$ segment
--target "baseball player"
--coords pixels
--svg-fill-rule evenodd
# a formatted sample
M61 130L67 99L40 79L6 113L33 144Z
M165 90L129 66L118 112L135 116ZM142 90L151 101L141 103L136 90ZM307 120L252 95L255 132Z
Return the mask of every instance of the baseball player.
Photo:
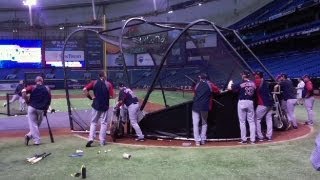
M138 123L138 118L139 106L140 108L138 99L134 93L130 88L124 87L126 86L122 83L120 83L119 86L120 91L117 105L115 106L115 110L123 105L127 106L129 117L131 125L134 129L138 137L134 140L139 141L145 141L144 136L142 132Z
M272 107L273 103L271 94L269 88L269 84L264 80L263 76L263 72L259 71L258 70L255 74L255 84L257 89L256 92L257 107L255 111L255 117L256 127L257 137L259 141L263 141L264 137L261 131L261 121L264 116L266 116L266 122L267 126L266 139L269 141L273 140L272 139L273 126L272 117Z
M245 144L247 143L247 139L246 134L247 134L246 127L246 120L248 121L250 129L250 140L251 144L255 144L255 138L256 130L254 116L255 116L254 109L253 101L254 99L256 87L255 83L249 79L250 75L250 71L244 71L241 75L243 80L241 83L234 85L231 86L232 90L237 91L239 92L238 111L238 116L240 125L241 137L241 144Z
M305 122L306 125L310 125L312 126L314 122L314 119L315 115L313 110L313 106L315 101L313 94L313 85L308 75L304 75L306 76L303 76L303 81L304 79L305 84L304 88L302 92L302 96L304 99L304 104L308 114L308 121Z
M206 142L207 124L208 110L209 112L212 108L212 97L213 93L217 94L221 92L220 91L218 87L208 80L208 78L206 74L201 74L199 77L199 82L195 85L194 90L194 94L192 110L193 128L195 144L197 146L204 145ZM201 121L201 135L199 135L199 124Z
M28 86L24 89L22 91L22 95L26 101L28 105L28 111L27 109L28 122L30 130L28 134L25 135L25 145L28 145L30 139L33 139L34 143L34 145L40 145L40 136L39 127L41 124L43 117L44 113L46 113L49 106L50 106L51 100L51 96L50 89L46 86L43 83L43 79L41 76L37 76L35 80L36 84L37 85ZM30 94L30 97L28 98L27 94Z
M304 79L299 78L298 80L299 82L296 88L297 90L297 104L302 105L303 103L302 92L305 86L305 84L303 80Z
M279 85L274 86L276 87L280 85L280 86L282 93L283 100L285 111L287 114L288 119L291 123L294 129L296 129L298 128L297 121L295 116L295 112L294 112L297 101L296 95L296 91L294 86L293 85L292 81L291 81L288 79L286 74L281 74L279 79L280 81Z
M18 100L19 100L20 111L24 111L25 107L25 101L22 96L22 92L21 92L25 87L24 81L22 80L20 80L19 83L16 88L14 93L15 93L9 102L9 104L10 104ZM7 102L6 104L5 102L3 106L5 107L7 106Z
M90 127L90 130L86 147L91 147L91 146L94 141L96 129L96 126L100 117L101 117L101 123L99 137L101 147L102 146L106 145L106 134L108 122L108 118L109 100L111 96L111 99L114 95L114 90L112 85L106 80L106 76L105 72L101 71L97 80L92 81L84 87L83 91L87 98L93 101L91 107L92 105L92 115ZM91 90L93 91L93 96L89 95Z

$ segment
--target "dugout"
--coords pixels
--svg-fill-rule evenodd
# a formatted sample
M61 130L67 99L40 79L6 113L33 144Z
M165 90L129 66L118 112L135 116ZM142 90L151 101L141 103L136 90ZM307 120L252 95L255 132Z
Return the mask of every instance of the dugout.
M221 90L226 90L229 81L232 80L235 84L241 81L240 73L244 70L248 70L252 72L256 70L264 71L267 79L274 80L270 73L242 40L235 30L220 27L209 21L201 19L190 23L186 22L156 22L148 21L142 18L131 18L125 22L123 26L107 30L102 30L98 28L82 28L75 31L69 35L65 42L75 33L82 31L89 31L94 33L105 42L113 42L115 46L119 46L123 68L124 77L127 85L131 87L138 87L137 83L147 84L145 93L142 98L140 110L148 112L139 123L143 131L147 137L186 138L192 138L192 119L191 115L192 99L192 92L181 98L177 98L182 91L177 87L192 87L197 80L197 76L201 73L207 73L210 80L217 84ZM214 109L209 113L208 124L208 139L230 139L239 138L240 134L237 113L237 94L230 92L225 92L214 97ZM70 123L73 130L80 130L82 129L73 125L76 124L83 126L82 131L87 130L89 121L82 118L84 113L88 113L88 109L75 111L75 107L72 104L73 98L68 98ZM133 73L128 64L132 55L136 65L142 64L149 69L147 73L139 74ZM153 103L152 99L155 96L156 88L159 93L162 100L161 108L149 110ZM254 67L250 66L249 60L257 62ZM176 95L168 91L176 88ZM68 79L65 79L66 87L68 87ZM70 97L67 88L66 90L67 97Z

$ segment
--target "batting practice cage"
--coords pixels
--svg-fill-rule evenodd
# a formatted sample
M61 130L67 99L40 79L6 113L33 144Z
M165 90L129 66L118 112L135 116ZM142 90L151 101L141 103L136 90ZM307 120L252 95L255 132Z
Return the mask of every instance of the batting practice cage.
M118 83L122 82L134 90L140 101L141 119L139 124L146 137L167 138L193 138L192 122L192 110L193 88L199 80L198 76L202 73L206 73L211 81L219 87L222 93L213 97L213 110L209 112L207 136L208 140L223 139L234 139L240 137L239 123L237 113L238 94L226 90L231 79L235 83L241 82L241 72L248 70L252 72L258 70L264 72L266 78L273 81L273 77L234 30L220 27L207 20L198 20L190 23L178 22L151 22L141 18L131 18L125 22L123 26L102 31L101 27L83 27L74 31L66 38L63 54L65 53L68 43L76 34L95 36L96 40L106 43L108 57L116 57L117 62L122 66L114 69L108 68L107 78L117 87ZM71 129L75 131L84 131L89 130L91 115L91 101L83 98L79 98L80 93L76 94L70 94L70 88L74 88L75 82L69 78L72 71L65 67L64 57L62 55L65 74L66 91ZM97 75L91 75L91 79L96 79ZM108 116L113 117L111 109ZM110 102L114 106L114 99Z

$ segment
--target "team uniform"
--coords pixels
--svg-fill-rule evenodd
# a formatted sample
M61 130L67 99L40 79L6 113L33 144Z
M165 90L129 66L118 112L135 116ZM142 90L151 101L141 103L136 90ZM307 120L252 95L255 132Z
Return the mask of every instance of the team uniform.
M308 122L307 120L306 124L313 125L314 121L315 113L314 115L313 107L315 100L314 96L313 95L313 85L311 81L309 79L305 84L305 86L302 93L302 97L304 98L304 104L307 111L308 117Z
M250 139L251 143L255 143L255 134L256 130L254 116L255 116L254 109L253 101L254 99L256 87L254 82L249 80L244 80L242 83L235 85L232 86L232 90L238 91L239 92L238 111L238 116L240 125L241 137L241 142L246 142L247 140L246 133L247 135L246 126L246 120L248 121L250 129Z
M25 107L25 101L22 97L22 91L24 88L24 84L21 84L19 83L16 88L14 93L15 93L9 102L9 104L10 104L18 100L19 101L20 111L24 111ZM5 102L4 107L8 105Z
M205 80L200 80L200 82L195 86L194 90L194 94L192 110L193 128L194 135L194 139L196 143L196 145L204 144L206 140L207 124L208 110L209 112L212 108L212 94L215 93L219 93L220 91L218 87L209 81ZM199 124L201 118L201 136L199 133Z
M297 122L294 111L297 102L296 95L296 91L291 81L287 79L284 79L284 80L280 82L281 91L282 91L283 102L282 102L284 106L283 106L285 109L285 113L286 111L289 122L291 122L294 128L297 128Z
M124 87L121 90L120 89L118 101L122 103L118 103L117 107L119 107L123 105L123 104L127 107L130 121L131 125L134 129L138 137L136 140L144 140L144 136L142 132L138 123L138 116L139 108L140 108L138 99L134 93L130 88Z
M33 86L28 86L27 88L22 90L22 92L26 92L26 94L30 94L30 98L29 98L27 114L28 118L28 122L30 130L28 134L26 134L26 136L27 142L30 140L28 139L33 139L35 145L38 145L42 142L40 142L40 137L39 126L40 126L43 119L44 112L47 111L48 107L50 106L51 100L51 95L50 90L47 86L38 84ZM28 143L26 143L27 146L29 144Z
M109 102L110 96L113 97L114 93L114 91L113 86L109 82L99 78L98 80L92 81L88 84L85 86L83 90L91 91L92 90L94 94L94 96L92 104L92 116L90 126L90 132L88 137L89 145L87 143L87 147L90 147L95 137L96 127L97 124L100 117L101 117L101 123L99 136L100 144L102 146L106 144L106 134L108 122L108 116Z
M263 117L266 116L266 121L267 127L266 138L269 140L273 139L272 138L273 129L272 114L272 107L273 103L271 94L269 88L269 83L265 82L263 78L256 78L255 80L255 84L257 88L256 92L257 106L255 113L255 117L256 127L257 136L260 141L264 139L264 137L261 131L261 122Z

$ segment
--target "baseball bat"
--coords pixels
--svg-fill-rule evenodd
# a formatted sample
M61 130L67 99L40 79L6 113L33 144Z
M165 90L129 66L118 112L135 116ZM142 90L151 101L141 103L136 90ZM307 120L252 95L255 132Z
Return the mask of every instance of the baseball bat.
M39 155L37 154L32 157L28 158L27 159L28 162L31 162L36 159L46 154L47 153L44 153L40 154Z
M50 155L51 155L51 153L47 153L49 154L46 154L32 161L31 164L34 164L40 161Z
M48 127L50 137L51 143L54 143L54 139L53 136L49 122L49 121L46 114L44 115L46 118L46 119Z

